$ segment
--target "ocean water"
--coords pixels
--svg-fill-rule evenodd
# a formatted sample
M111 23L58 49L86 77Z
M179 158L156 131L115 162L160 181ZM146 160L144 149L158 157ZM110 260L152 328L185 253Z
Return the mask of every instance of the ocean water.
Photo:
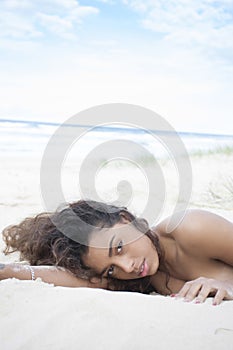
M53 145L57 143L60 147L63 143L66 148L68 144L67 153L76 157L79 155L88 154L94 150L100 145L105 145L106 150L110 144L114 147L114 141L116 141L115 151L117 157L117 141L121 140L126 142L125 152L126 156L131 156L130 152L134 152L134 147L127 147L127 143L130 145L136 144L141 146L142 153L138 152L137 146L135 149L137 156L150 157L150 155L160 158L166 157L169 153L167 144L179 137L188 153L203 152L212 151L229 148L233 148L233 135L181 132L177 131L177 135L168 131L161 132L155 129L146 131L146 130L128 127L123 125L112 125L99 127L82 125L61 125L57 123L53 123L38 121L28 121L18 120L0 119L0 156L7 156L14 155L42 156L45 151L51 137L53 137L54 141ZM59 130L59 135L54 136Z

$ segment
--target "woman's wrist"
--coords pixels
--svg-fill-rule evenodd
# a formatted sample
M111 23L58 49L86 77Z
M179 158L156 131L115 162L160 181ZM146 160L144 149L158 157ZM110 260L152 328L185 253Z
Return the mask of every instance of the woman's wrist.
M5 268L6 265L2 263L0 263L0 280L5 278L2 276L4 276L4 272Z
M15 278L23 280L27 280L32 279L33 275L30 269L28 269L28 265L24 265L17 263L11 263L3 264L5 263L0 263L0 280L2 280L10 278Z
M13 277L12 275L13 273L12 268L9 266L12 264L6 263L8 264L2 263L0 263L0 280L2 280Z

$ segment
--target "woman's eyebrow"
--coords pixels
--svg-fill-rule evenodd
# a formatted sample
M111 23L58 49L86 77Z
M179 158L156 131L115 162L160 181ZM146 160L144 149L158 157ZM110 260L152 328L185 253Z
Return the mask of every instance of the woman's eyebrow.
M113 251L112 244L115 237L115 236L114 234L109 243L109 257L113 256L112 255L112 249Z

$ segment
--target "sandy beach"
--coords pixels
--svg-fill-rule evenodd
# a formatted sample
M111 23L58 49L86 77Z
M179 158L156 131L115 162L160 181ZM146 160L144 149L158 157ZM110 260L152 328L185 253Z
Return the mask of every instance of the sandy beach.
M33 215L46 210L41 194L40 179L41 156L24 155L20 152L19 156L8 156L0 155L1 168L0 230L8 225L16 223L28 216ZM228 153L223 151L209 154L204 153L190 156L190 160L192 168L192 195L187 207L208 209L230 219L233 219L233 214L232 210L233 202L233 176L232 172L233 156L233 152ZM148 190L148 186L143 177L143 173L131 164L118 161L103 169L96 181L96 186L99 194L104 200L108 201L113 200L118 181L127 175L128 181L132 181L134 193L134 201L130 204L129 208L137 214L140 214L141 209L147 198L145 194ZM159 165L163 172L166 185L166 198L161 218L168 216L177 199L178 177L173 161L164 159L159 161ZM65 200L70 201L79 199L81 195L77 185L78 178L77 174L81 165L79 159L75 162L70 162L62 167L62 186L64 193ZM150 164L145 163L144 170L150 168Z
M7 350L18 349L69 349L73 350L81 348L87 350L94 348L98 350L112 349L133 350L154 349L159 348L163 350L174 348L191 350L198 349L228 350L232 349L233 339L233 329L232 324L233 302L225 302L217 307L212 307L210 298L205 304L199 305L192 304L166 297L154 295L147 296L135 293L115 292L82 288L77 289L57 287L39 282L7 280L0 283L1 321L1 333L0 337L1 349Z
M225 293L231 299L233 268L233 251L230 227L224 220L211 220L214 216L199 212L191 213L187 222L192 224L174 232L189 209L201 209L220 215L233 223L233 39L233 0L218 1L110 0L0 0L0 234L0 280L8 270L21 272L22 264L28 265L29 261L21 261L19 252L4 256L3 229L10 225L17 225L27 218L61 209L68 203L88 199L125 207L135 216L146 219L151 229L167 217L172 217L161 226L160 244L155 251L145 237L127 246L124 231L131 237L131 230L117 229L108 241L108 256L105 250L89 250L85 257L81 257L86 266L119 278L151 275L153 284L161 292L165 287L163 279L166 268L174 279L170 279L171 293L176 293L187 280L202 277L211 279L192 282L188 294L208 291L219 290L215 301ZM94 288L75 288L58 286L33 278L37 268L25 266L28 280L11 278L0 281L0 350L233 350L233 299L214 306L212 296L203 303L188 302L171 296L111 291ZM28 244L26 233L19 244L25 244L32 255L38 253L32 263L42 263L50 247L57 261L71 269L81 262L75 257L85 248L75 245L67 249L65 237L54 238L61 234L45 223L46 219L41 215L42 220L35 220L35 239ZM81 236L87 231L66 213L54 217L61 232L69 219L67 236L74 237L77 226ZM50 277L45 266L43 278L56 284L56 268L50 267ZM93 249L101 239L90 235L89 244ZM71 285L69 280L61 277L62 284ZM97 219L88 212L90 223ZM49 244L43 234L45 229L49 236ZM207 224L203 230L202 218L206 218ZM80 206L74 207L81 212L79 219L83 217ZM4 269L7 263L16 265ZM75 284L80 282L71 277ZM23 226L24 233L29 227Z
M233 349L233 301L224 301L221 305L216 307L212 306L210 297L203 305L188 303L168 297L153 295L146 296L135 293L112 292L95 289L55 287L39 280L35 281L21 281L14 279L0 281L0 323L1 327L0 340L1 350L36 349L89 349L93 348L101 350L110 349L161 349L177 348L182 349L215 349L228 350ZM26 217L45 210L40 193L40 159L27 157L7 157L1 156L1 179L0 224L1 229L10 224L16 223ZM233 221L231 182L233 154L222 153L195 155L191 157L193 176L193 188L189 207L207 209L220 214ZM176 197L175 178L170 162L164 160L161 164L165 175L168 195L162 217L166 216L170 211ZM66 198L71 199L79 195L77 191L74 196L72 184L68 187L66 179L75 175L77 169L75 165L70 164L64 177L66 185ZM141 201L145 201L144 190L139 188L144 185L140 177L135 179L136 188L135 192L137 200L133 202L134 210L139 210ZM110 178L102 183L101 193L107 197L113 190L114 182ZM1 249L0 262L18 261L18 255L4 256ZM123 168L119 165L113 165L109 172L120 175ZM135 177L135 171L130 166L126 172Z

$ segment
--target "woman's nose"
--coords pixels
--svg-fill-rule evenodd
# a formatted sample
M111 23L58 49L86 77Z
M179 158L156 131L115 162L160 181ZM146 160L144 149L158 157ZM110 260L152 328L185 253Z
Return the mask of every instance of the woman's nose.
M134 260L130 258L125 256L121 256L118 262L118 265L124 272L129 273L133 272L134 270L134 264L135 266Z

